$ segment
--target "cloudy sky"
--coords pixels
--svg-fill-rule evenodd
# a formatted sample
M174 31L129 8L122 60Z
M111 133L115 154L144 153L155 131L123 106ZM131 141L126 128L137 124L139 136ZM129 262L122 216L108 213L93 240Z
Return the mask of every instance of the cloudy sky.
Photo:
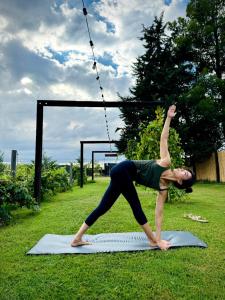
M18 152L18 162L29 162L34 159L36 120L36 99L86 100L101 101L101 96L93 65L93 59L89 41L85 18L82 11L83 5L81 0L0 0L0 7L0 151L4 153L4 161L10 161L11 150L15 148ZM180 16L185 16L187 0L84 0L88 13L88 19L101 82L104 89L104 96L106 101L118 101L117 92L124 96L129 96L129 89L135 82L132 76L131 67L136 58L144 52L142 43L139 39L141 35L142 25L150 26L155 15L159 16L164 10L165 21L175 19ZM79 156L80 140L106 140L107 136L103 108L57 108L49 107L44 109L44 137L43 149L46 154L61 163L75 161ZM119 133L115 133L115 129L122 125L117 108L107 108L107 114L111 139L119 139ZM85 161L90 160L92 150L110 150L108 145L85 146ZM98 155L95 159L103 161L105 156Z

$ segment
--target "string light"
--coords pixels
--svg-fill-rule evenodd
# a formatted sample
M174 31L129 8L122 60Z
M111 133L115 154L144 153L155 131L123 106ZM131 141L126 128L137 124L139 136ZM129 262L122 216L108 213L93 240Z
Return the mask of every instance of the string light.
M101 90L101 96L104 104L105 100L105 98L103 92L103 88L101 83L99 71L98 70L96 57L94 51L94 44L92 40L87 17L88 13L84 3L84 0L82 0L83 8L83 13L85 17L87 27L89 38L89 42L91 47L93 59L94 62L93 63L92 69L96 71L96 80L98 81L100 90ZM109 129L107 117L106 107L104 107L105 117L106 128L107 134L109 140L110 150L112 152L110 135L109 133Z

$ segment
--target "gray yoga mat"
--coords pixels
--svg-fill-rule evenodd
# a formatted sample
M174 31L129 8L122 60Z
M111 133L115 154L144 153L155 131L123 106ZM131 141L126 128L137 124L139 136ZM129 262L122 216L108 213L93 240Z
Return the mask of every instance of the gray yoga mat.
M153 247L149 246L148 240L144 232L128 232L124 233L109 233L93 235L84 235L83 239L93 244L76 247L71 247L71 242L75 235L65 235L47 234L42 237L39 241L27 254L61 254L65 253L78 254L83 254L105 252L115 252L134 251L138 251L158 249L158 247ZM170 241L172 245L171 248L178 247L188 247L193 246L206 248L208 245L189 232L179 231L163 231L161 234L161 238Z

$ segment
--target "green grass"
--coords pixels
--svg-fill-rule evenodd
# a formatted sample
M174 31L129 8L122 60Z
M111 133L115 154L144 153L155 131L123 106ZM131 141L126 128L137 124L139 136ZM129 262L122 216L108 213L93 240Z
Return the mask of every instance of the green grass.
M14 212L14 220L12 224L6 227L0 228L0 299L92 299L200 299L225 299L225 289L224 284L225 274L224 267L225 257L224 253L225 185L213 184L197 184L188 202L177 204L165 204L163 230L181 230L190 231L208 244L208 249L194 248L188 248L172 249L166 252L160 251L128 252L85 255L56 255L26 256L26 252L46 233L65 234L73 234L98 202L107 185L108 179L98 179L96 183L87 185L82 189L77 187L72 191L57 195L52 199L41 204L41 213L33 213L26 209L22 209ZM140 231L140 227L136 222L126 201L121 196L111 210L93 225L87 233L93 234L111 232ZM138 192L144 209L151 225L153 225L155 198L155 193L138 187ZM183 213L191 213L202 216L208 219L210 223L204 224L183 218Z

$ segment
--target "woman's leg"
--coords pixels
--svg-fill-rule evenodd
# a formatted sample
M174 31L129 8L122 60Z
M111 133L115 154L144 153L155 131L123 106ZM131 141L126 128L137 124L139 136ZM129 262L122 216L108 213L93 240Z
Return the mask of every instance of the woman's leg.
M142 209L141 204L138 197L137 192L133 183L132 177L133 178L132 172L130 172L123 178L127 178L123 185L122 189L122 193L125 198L126 198L132 209L135 218L147 236L151 244L156 243L155 235L153 234L152 230L147 221L147 219Z
M121 193L121 189L119 184L115 181L112 179L109 186L106 191L101 201L98 206L92 212L87 218L85 221L85 223L89 226L93 225L98 218L104 214L110 209L117 199Z
M126 199L130 205L134 216L137 222L141 225L143 225L147 223L147 219L145 215L141 206L140 200L139 200L136 189L135 188L132 180L128 178L128 179L124 185L123 184L122 193L123 195Z
M129 203L132 209L135 218L147 236L149 240L151 245L153 245L156 243L156 239L149 224L148 225L147 219L142 209L136 190L133 184L133 182L128 182L126 186L123 188L122 193Z
M97 208L93 210L93 211L88 217L82 225L76 235L71 245L76 246L86 243L82 241L82 237L89 227L94 224L94 223L100 216L104 214L110 209L117 199L122 192L129 203L132 209L134 215L137 221L141 225L147 223L147 220L143 211L135 188L133 184L133 178L135 174L136 170L130 161L125 161L120 163L115 167L111 170L111 180L110 184Z
M74 239L71 244L73 246L78 246L86 244L91 244L89 243L81 240L83 235L88 229L91 225L93 225L96 220L110 209L115 202L119 196L121 192L120 186L116 181L112 179L109 186L106 191L102 199L97 208L95 208L92 212L87 218L78 231L75 236Z

